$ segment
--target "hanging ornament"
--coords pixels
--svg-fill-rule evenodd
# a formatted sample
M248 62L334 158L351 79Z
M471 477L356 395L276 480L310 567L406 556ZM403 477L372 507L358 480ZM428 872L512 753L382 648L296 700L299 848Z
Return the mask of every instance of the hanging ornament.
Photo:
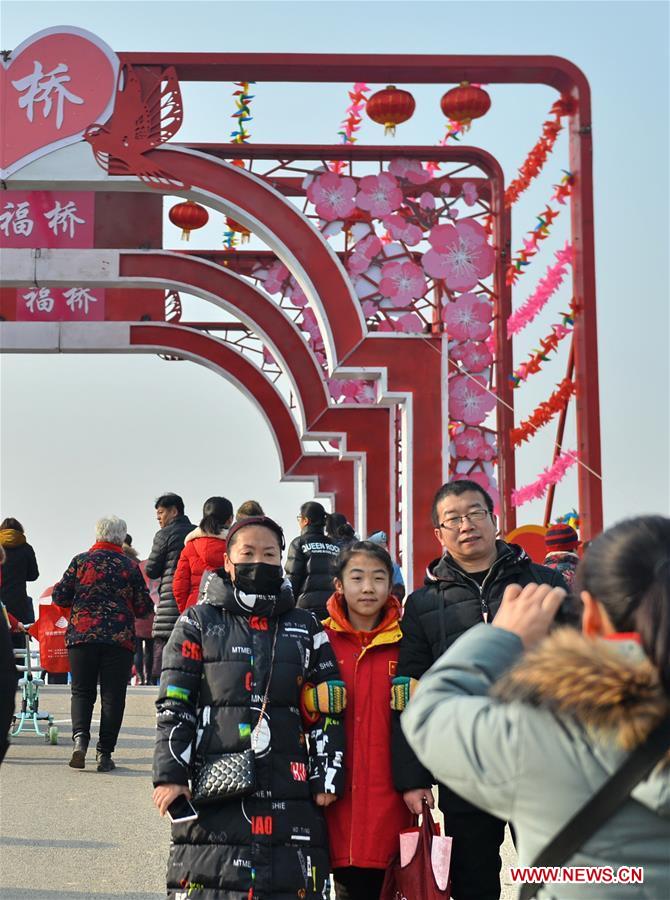
M472 120L481 117L487 113L491 105L491 99L487 92L480 87L472 85L468 82L462 82L459 86L451 89L444 94L440 103L443 114L450 120L463 126L463 130L467 130L470 126Z
M414 113L416 104L412 94L393 85L388 85L385 89L378 91L366 102L366 113L374 122L384 125L385 135L395 136L396 126L409 120Z
M230 217L226 217L226 222L227 230L240 235L242 243L247 243L250 238L250 230Z
M191 200L188 200L177 204L169 210L169 219L175 226L182 229L182 240L189 240L191 231L203 227L209 221L209 215L206 209L199 204Z

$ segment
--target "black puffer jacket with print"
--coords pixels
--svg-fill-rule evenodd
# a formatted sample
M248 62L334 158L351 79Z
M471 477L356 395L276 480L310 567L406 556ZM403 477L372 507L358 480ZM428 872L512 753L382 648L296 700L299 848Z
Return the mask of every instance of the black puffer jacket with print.
M300 711L301 687L307 683L317 685L340 676L327 636L313 615L295 607L288 581L279 596L245 595L217 573L210 574L201 603L189 608L179 619L165 649L158 707L157 732L153 774L154 782L187 784L195 739L195 762L214 759L223 754L248 749L259 717L271 667L273 638L277 634L268 703L256 745L256 793L200 808L198 821L172 825L172 842L168 867L168 896L174 899L194 895L203 900L282 900L326 898L329 864L327 833L323 815L312 799L316 793L343 793L344 724L340 717L320 715L312 725L304 726Z

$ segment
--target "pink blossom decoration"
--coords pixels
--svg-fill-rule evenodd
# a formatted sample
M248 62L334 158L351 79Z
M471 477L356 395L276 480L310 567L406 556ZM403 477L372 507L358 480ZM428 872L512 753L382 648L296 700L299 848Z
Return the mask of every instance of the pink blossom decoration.
M479 377L469 377L462 374L451 379L449 383L449 417L469 425L478 425L482 423L488 414L495 406L496 402L495 397L486 388L484 380Z
M288 268L280 262L275 262L269 269L263 281L265 290L270 294L274 294L282 291L286 280L290 274Z
M474 373L480 372L492 365L493 358L485 343L480 341L467 341L455 347L451 354L457 359L460 360L468 371Z
M363 177L359 184L360 190L356 198L356 206L367 211L374 217L383 218L397 209L402 203L404 197L395 177L387 172L383 172L378 175L371 175Z
M445 279L447 285L452 291L467 291L475 287L479 280L488 276L493 270L495 259L493 248L488 244L486 231L478 222L468 220L452 225L438 225L433 228L429 236L432 249L423 256L424 270L432 277Z
M296 307L301 308L308 305L308 300L305 294L293 277L290 277L289 286L286 292L286 295L291 302Z
M466 205L470 207L474 205L478 198L478 192L476 186L470 182L464 182L462 189L463 198Z
M307 197L314 204L317 215L328 222L345 218L351 214L355 207L356 183L352 178L337 175L331 172L326 172L315 179L307 189Z
M456 455L461 458L491 460L494 456L494 449L485 439L480 429L469 427L455 437L453 442Z
M490 328L489 324L492 318L493 310L491 302L471 293L460 295L455 301L447 303L443 309L442 316L447 325L448 332L450 339L461 341L471 340L482 341L489 337Z
M426 283L423 271L419 265L410 261L404 262L392 261L384 264L381 270L381 279L379 285L380 293L391 300L394 306L400 307L409 305L413 299L419 299L426 292Z
M305 308L302 313L301 319L297 320L301 330L308 333L314 342L320 340L320 330L314 313L310 308Z
M388 170L391 174L399 178L404 178L413 184L418 185L424 184L431 180L431 173L425 170L419 160L400 158L396 158L389 163Z
M425 329L424 323L420 317L415 313L407 313L397 318L396 323L397 329L406 333L423 333Z
M414 246L422 241L423 231L419 226L407 221L403 215L392 215L383 220L384 225L388 230L393 239L402 241L409 246Z
M419 199L419 204L422 209L427 210L434 210L436 205L435 203L435 199L432 193L428 191L424 191L421 195Z
M449 196L451 192L451 183L445 179L440 186L440 193L445 197Z
M277 363L273 356L271 352L268 348L264 346L263 349L263 359L264 363L271 365Z

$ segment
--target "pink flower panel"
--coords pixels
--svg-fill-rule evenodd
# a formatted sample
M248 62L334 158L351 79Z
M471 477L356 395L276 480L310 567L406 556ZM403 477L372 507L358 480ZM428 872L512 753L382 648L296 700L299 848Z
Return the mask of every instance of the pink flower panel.
M327 222L345 218L351 214L355 207L356 184L354 179L338 175L332 172L327 172L317 177L307 188L307 197L314 204L317 215Z
M410 222L402 215L394 215L386 218L383 223L388 230L394 240L398 240L402 241L409 246L414 246L422 241L423 232L420 227Z
M360 190L356 198L356 204L359 208L367 211L374 217L383 218L396 210L402 204L403 194L395 177L387 172L383 172L378 175L365 176L360 181Z
M493 363L493 358L485 343L480 341L467 341L454 349L453 354L456 358L460 360L468 371L474 373L481 372L489 367Z
M432 176L430 172L424 169L420 161L412 159L397 158L391 161L388 167L388 171L393 175L399 178L405 178L411 183L417 185L424 184L431 180Z
M381 270L381 279L379 285L380 293L391 300L395 306L405 306L410 305L412 300L420 298L426 292L426 282L421 267L412 262L405 262L394 261L385 263Z
M495 406L495 397L487 391L483 379L476 377L469 377L464 375L452 378L449 383L449 417L469 425L478 425L482 423L488 414Z
M489 336L492 313L492 303L474 294L462 294L457 300L447 303L443 309L442 316L447 325L448 334L451 339L462 341L472 340L483 341Z
M456 291L467 291L475 287L478 281L490 275L493 270L495 259L493 248L488 244L486 232L480 224L472 220L468 220L451 225L437 225L432 229L429 239L432 249L425 254L423 261L425 271L432 277L443 278L450 289Z

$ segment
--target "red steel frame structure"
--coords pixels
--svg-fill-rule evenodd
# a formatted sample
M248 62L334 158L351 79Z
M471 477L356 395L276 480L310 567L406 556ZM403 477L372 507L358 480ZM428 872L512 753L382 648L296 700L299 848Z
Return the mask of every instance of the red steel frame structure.
M575 100L576 112L570 123L570 167L575 179L572 208L575 301L578 311L574 334L578 447L580 459L579 488L583 538L588 539L602 528L597 360L589 87L583 74L568 61L554 57L324 56L316 55L161 54L123 53L121 61L154 72L173 64L181 81L249 80L254 81L342 82L454 83L464 79L489 83L545 83ZM359 146L309 147L198 145L198 152L170 143L146 156L199 189L196 199L215 198L222 209L266 238L278 236L295 260L305 260L306 277L316 289L316 311L328 336L324 341L332 369L386 372L388 390L398 396L413 396L412 424L406 434L415 447L414 471L425 479L419 495L411 497L415 566L426 562L426 502L444 473L443 460L436 460L427 425L439 396L441 353L433 339L409 339L417 359L423 359L425 392L417 382L415 367L390 364L398 346L391 337L366 336L360 317L353 310L350 297L316 233L297 228L295 237L288 234L293 226L302 225L300 213L264 212L260 222L257 211L267 197L244 172L221 164L214 157L310 158L378 160L389 156L388 148ZM504 337L504 324L511 307L509 293L504 290L504 272L510 248L509 218L502 210L502 174L491 155L472 148L399 148L396 155L435 159L463 158L468 154L486 170L491 181L491 206L495 211L497 258L496 264L498 353L496 379L500 400L498 420L503 529L514 527L514 512L509 501L514 482L514 459L506 438L513 421L508 375L512 368L511 343ZM8 183L22 181L20 172ZM326 415L338 414L336 406Z
M226 81L348 83L454 84L466 80L474 83L497 84L545 84L573 100L576 109L569 122L570 169L575 179L572 195L572 241L574 249L574 301L579 312L574 328L577 439L580 464L578 473L579 503L582 537L586 542L601 531L603 522L602 503L595 267L591 113L590 87L584 73L575 65L562 57L547 55L467 55L241 54L161 53L128 52L120 54L121 60L134 66L160 69L173 64L181 81Z

